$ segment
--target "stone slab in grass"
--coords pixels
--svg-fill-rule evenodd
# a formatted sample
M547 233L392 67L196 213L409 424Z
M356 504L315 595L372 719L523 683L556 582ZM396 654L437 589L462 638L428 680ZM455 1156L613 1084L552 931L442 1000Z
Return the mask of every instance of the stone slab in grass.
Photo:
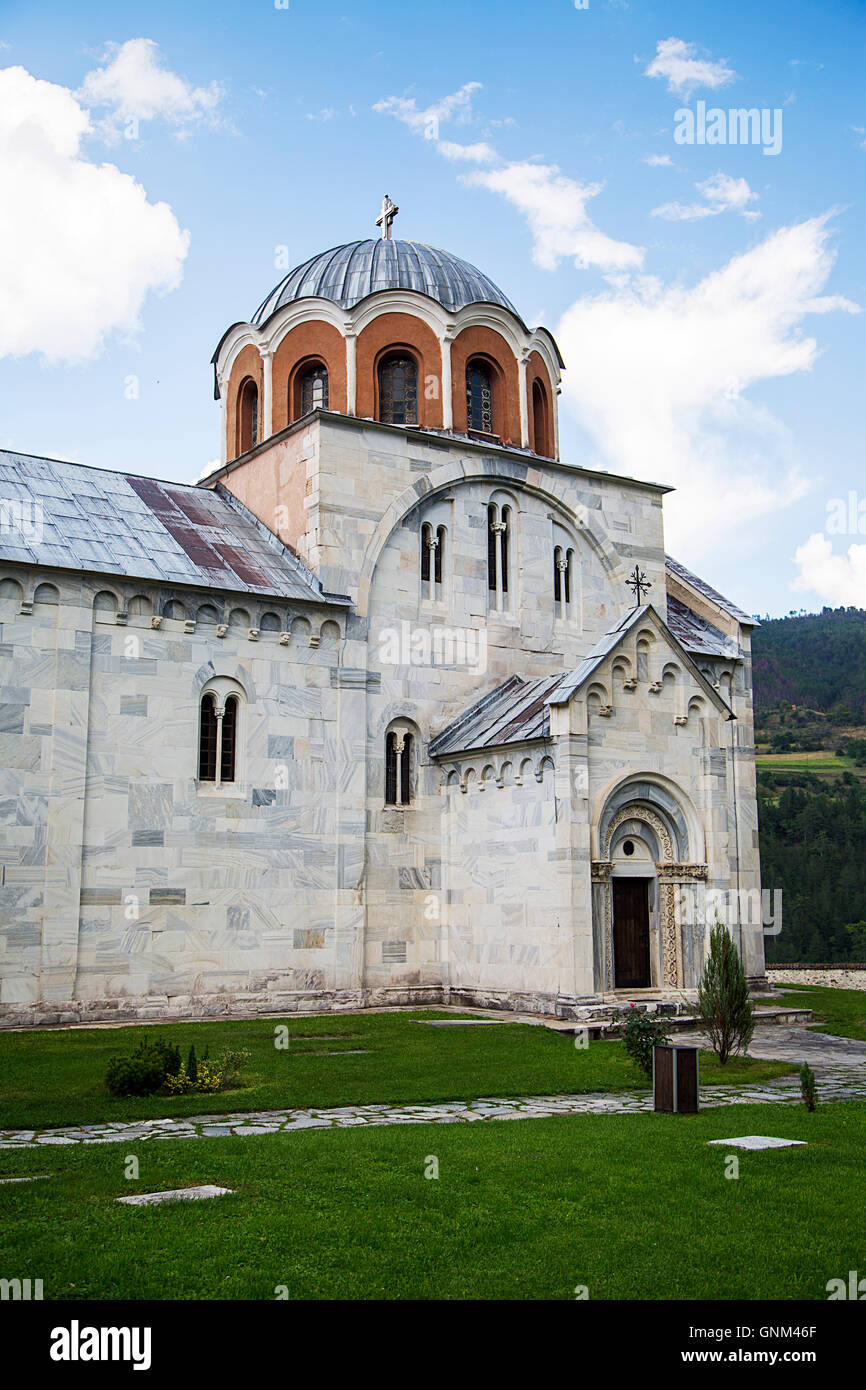
M310 1051L300 1052L296 1050L295 1055L300 1056L331 1057L338 1057L362 1055L370 1055L370 1050L364 1049L349 1050L344 1049L335 1051Z
M512 1020L498 1019L476 1018L471 1019L425 1020L413 1020L414 1022L427 1026L441 1027L460 1026L478 1026L507 1024Z
M42 1179L47 1179L52 1175L46 1174L37 1174L33 1175L16 1177L8 1177L0 1179L0 1184L19 1183L36 1181Z
M115 1199L120 1203L132 1206L140 1206L157 1205L170 1202L193 1200L203 1200L231 1193L232 1189L226 1189L210 1184L187 1188L150 1193L138 1194Z
M806 1141L800 1141L784 1138L755 1135L709 1141L710 1145L715 1145L752 1150L760 1150L796 1146L806 1146Z

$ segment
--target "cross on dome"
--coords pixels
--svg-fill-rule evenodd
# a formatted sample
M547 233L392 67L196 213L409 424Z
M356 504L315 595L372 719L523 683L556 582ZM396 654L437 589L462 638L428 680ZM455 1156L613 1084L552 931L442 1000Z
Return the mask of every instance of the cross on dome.
M395 217L399 211L398 206L392 202L388 194L386 194L383 199L380 215L376 220L376 225L382 227L382 239L391 240L391 226Z

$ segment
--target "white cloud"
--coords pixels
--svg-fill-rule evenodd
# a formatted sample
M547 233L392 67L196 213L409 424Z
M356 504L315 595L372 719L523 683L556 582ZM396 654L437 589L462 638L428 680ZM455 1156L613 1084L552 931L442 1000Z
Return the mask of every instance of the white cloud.
M586 204L601 191L602 184L583 184L562 175L556 165L544 165L517 161L497 170L479 171L464 177L467 183L484 187L503 196L525 215L533 237L533 260L545 269L555 269L563 257L571 257L579 267L593 265L612 270L639 268L643 263L644 250L629 243L613 240L595 226L586 210Z
M688 221L701 219L715 215L720 209L715 209L707 204L685 204L675 201L658 206L652 209L650 215L671 221Z
M77 96L87 108L108 107L105 130L116 133L119 123L135 120L146 121L159 117L171 125L187 129L197 123L218 124L217 110L223 94L219 83L213 82L206 88L192 86L183 78L160 65L158 45L151 39L136 38L119 45L109 43L103 56L104 66L87 73Z
M790 462L795 444L773 415L742 398L748 388L764 380L810 370L818 354L818 343L801 332L805 316L835 310L858 311L847 299L820 296L834 263L825 216L781 229L690 288L646 278L627 282L599 295L581 298L565 314L556 332L568 367L564 380L564 399L600 451L605 464L622 473L672 484L679 489L665 504L669 545L686 561L700 562L702 550L731 541L736 525L773 512L804 494L807 485Z
M722 60L715 61L697 57L697 46L675 37L657 42L656 56L645 70L645 75L667 79L668 91L686 96L694 89L700 87L716 89L737 79L737 73Z
M829 605L866 607L866 544L852 544L845 555L834 555L831 540L820 531L811 535L805 543L797 549L794 557L800 571L791 585L792 590L813 592Z
M306 119L312 121L318 121L327 122L337 117L338 111L334 108L327 107L321 109L317 112L306 113Z
M673 162L670 156L666 154L661 155L649 154L644 157L644 162L652 167L673 167Z
M190 233L181 230L169 205L149 202L142 186L111 164L94 164L79 155L80 143L91 130L90 117L67 88L34 78L22 66L0 70L0 166L3 170L3 197L0 201L0 356L39 352L52 360L80 360L96 355L110 331L134 332L144 299L149 292L167 293L180 283Z
M539 265L553 270L563 257L572 257L579 266L596 265L608 270L639 268L643 259L643 249L609 238L594 225L586 210L586 203L601 191L602 184L581 184L562 175L557 166L536 164L529 161L506 163L488 142L460 143L440 138L441 123L451 120L468 121L471 117L471 102L482 84L470 81L453 93L419 111L414 98L389 97L374 104L374 111L393 115L414 132L433 142L439 153L451 160L482 164L500 163L501 167L461 176L463 183L484 187L505 197L526 216L534 239L533 257Z
M439 140L438 145L439 152L449 159L480 163L494 162L499 158L498 154L490 145L483 141L465 145L454 142Z
M389 97L374 104L373 111L392 115L405 124L415 133L425 134L426 138L438 141L440 123L452 120L467 121L471 114L471 103L475 92L481 89L481 82L469 82L453 93L419 111L414 98Z
M736 179L720 171L706 180L694 185L705 198L705 203L687 205L677 202L668 203L653 209L651 215L669 220L680 221L695 220L717 215L727 210L736 211L748 219L757 219L761 214L747 206L751 202L757 200L758 195L751 190L745 178Z

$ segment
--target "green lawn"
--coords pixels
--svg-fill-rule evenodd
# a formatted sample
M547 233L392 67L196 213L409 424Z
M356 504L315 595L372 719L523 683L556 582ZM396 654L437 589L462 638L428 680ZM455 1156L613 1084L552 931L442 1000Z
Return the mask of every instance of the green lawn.
M848 1102L808 1113L800 1106L737 1106L688 1117L650 1114L578 1116L526 1121L293 1133L246 1139L184 1140L0 1153L2 1174L51 1173L50 1180L0 1187L0 1269L5 1277L44 1279L44 1298L273 1299L278 1285L297 1299L574 1299L576 1286L586 1285L591 1299L826 1299L826 1281L863 1269L866 1255L862 1157L866 1105ZM233 1195L207 1202L137 1210L118 1205L115 1196L209 1182L234 1189ZM739 1178L725 1178L727 1148L707 1148L707 1139L754 1133L808 1139L808 1148L739 1154ZM140 1159L138 1180L123 1177L128 1151ZM429 1156L438 1157L439 1179L424 1179Z
M339 1105L622 1090L647 1084L618 1041L593 1042L584 1051L575 1047L573 1039L541 1026L514 1023L487 1027L435 1028L422 1026L416 1019L456 1016L428 1011L166 1025L118 1029L52 1030L0 1033L0 1127L28 1128L237 1111ZM179 1043L183 1057L193 1042L200 1058L206 1043L213 1058L225 1046L248 1048L253 1056L240 1089L213 1095L121 1099L110 1096L103 1085L109 1057L129 1053L147 1035ZM734 1058L722 1069L712 1053L701 1053L702 1083L761 1081L795 1070L784 1063ZM284 1023L290 1032L288 1050L275 1047L275 1030ZM358 1049L365 1054L335 1056Z
M808 1026L813 1030L840 1036L866 1040L866 991L799 985L785 986L784 1003L790 1007L804 1007L812 1009L818 1022ZM768 963L768 968L772 970L772 963Z

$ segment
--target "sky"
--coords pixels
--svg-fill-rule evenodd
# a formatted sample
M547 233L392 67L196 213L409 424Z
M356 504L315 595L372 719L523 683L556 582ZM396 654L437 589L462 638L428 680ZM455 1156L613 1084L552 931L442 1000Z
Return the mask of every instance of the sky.
M248 317L290 267L331 246L372 235L385 191L400 207L393 234L442 247L481 267L508 294L526 321L554 332L566 363L559 409L563 461L673 485L664 507L667 550L756 616L866 603L866 466L864 460L866 285L866 0L678 0L579 0L419 5L380 0L254 0L250 3L0 3L0 448L191 482L219 455L219 421L210 358L225 328Z

